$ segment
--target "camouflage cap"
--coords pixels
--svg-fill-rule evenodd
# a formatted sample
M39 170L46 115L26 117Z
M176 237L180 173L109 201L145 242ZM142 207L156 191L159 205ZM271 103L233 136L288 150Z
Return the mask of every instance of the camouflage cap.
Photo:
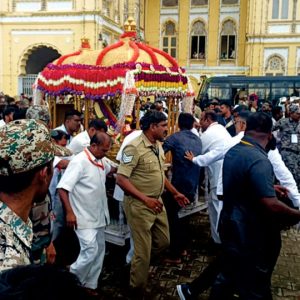
M300 108L299 104L294 103L290 105L289 108L290 113L300 113Z
M50 117L50 113L47 106L36 105L32 105L34 106L31 106L27 109L26 116L27 119L31 119L40 120L44 122L48 125L49 125L51 119Z
M49 131L43 123L35 120L22 119L20 120L13 121L4 126L0 130L0 175L7 176L28 171L45 164L53 159L55 155L60 156L67 156L67 153L63 147L57 147L57 145L52 142Z

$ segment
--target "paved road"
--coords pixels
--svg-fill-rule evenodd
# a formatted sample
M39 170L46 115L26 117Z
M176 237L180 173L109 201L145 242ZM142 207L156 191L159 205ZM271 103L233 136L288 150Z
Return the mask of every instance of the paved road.
M190 241L188 248L189 255L180 265L172 265L164 263L164 254L152 262L149 275L149 283L147 289L147 299L168 300L175 299L179 299L176 292L176 285L179 283L189 282L201 272L213 258L213 250L210 245L209 240L210 238L208 217L206 212L200 212L189 217L190 231L189 229ZM273 288L274 300L300 300L300 233L292 229L291 230L282 232L283 244L280 257L273 275ZM124 267L125 255L128 247L122 247L108 244L108 253L105 259L105 264L100 281L100 286L101 300L116 299L128 299L126 289L128 277L128 268ZM208 299L209 291L201 295L197 298L203 300Z

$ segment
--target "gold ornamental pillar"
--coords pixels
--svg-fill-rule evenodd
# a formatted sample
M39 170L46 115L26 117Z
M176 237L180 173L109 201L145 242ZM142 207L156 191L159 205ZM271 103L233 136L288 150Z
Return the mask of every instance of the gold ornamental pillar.
M56 96L51 96L51 100L50 100L53 104L53 128L56 128L57 126L57 109L56 100Z
M140 129L140 108L141 104L140 106L140 100L138 96L136 99L135 111L136 123L136 128L139 129Z
M84 124L83 124L85 129L89 128L88 127L90 115L90 101L93 101L85 98L84 101L84 108L85 106L84 115Z
M172 110L173 103L173 98L170 97L168 100L168 135L172 134L171 133L171 126L172 112L171 114Z

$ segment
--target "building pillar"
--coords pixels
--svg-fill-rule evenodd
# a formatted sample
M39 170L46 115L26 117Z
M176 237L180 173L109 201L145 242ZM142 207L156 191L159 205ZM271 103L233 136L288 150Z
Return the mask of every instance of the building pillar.
M245 52L246 46L245 48L246 38L246 28L248 20L247 21L248 16L247 5L247 0L240 0L240 11L239 28L235 28L237 29L238 37L237 35L238 41L238 46L236 50L237 56L238 61L237 62L238 66L245 66Z
M287 68L285 76L286 75L293 76L297 75L297 66L298 68L297 59L297 47L294 45L290 45L289 48L288 55Z
M161 38L160 29L160 0L147 0L145 4L145 12L147 15L145 22L145 42L153 47L160 48L160 36Z
M190 1L189 0L180 0L178 9L179 15L179 21L177 26L178 30L177 41L178 57L177 55L178 60L178 64L181 66L185 66L189 56L188 57L189 49L189 32L190 34L189 25Z
M220 15L220 0L210 0L209 3L208 29L208 39L207 56L207 66L216 66L216 62L218 62L219 58L219 35L220 29L219 31Z

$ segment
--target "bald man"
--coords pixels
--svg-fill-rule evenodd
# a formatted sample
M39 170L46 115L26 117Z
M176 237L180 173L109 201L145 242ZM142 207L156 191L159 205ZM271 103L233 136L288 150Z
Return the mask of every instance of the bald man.
M70 271L77 275L83 286L87 288L88 292L93 296L97 296L97 290L98 278L101 272L105 253L105 235L104 230L106 225L108 225L110 220L107 202L105 183L107 174L114 170L103 158L111 146L111 139L106 133L98 132L91 139L90 145L81 152L75 156L68 166L57 187L66 212L66 220L67 226L74 228L79 240L80 246L80 252L78 258L70 267Z

